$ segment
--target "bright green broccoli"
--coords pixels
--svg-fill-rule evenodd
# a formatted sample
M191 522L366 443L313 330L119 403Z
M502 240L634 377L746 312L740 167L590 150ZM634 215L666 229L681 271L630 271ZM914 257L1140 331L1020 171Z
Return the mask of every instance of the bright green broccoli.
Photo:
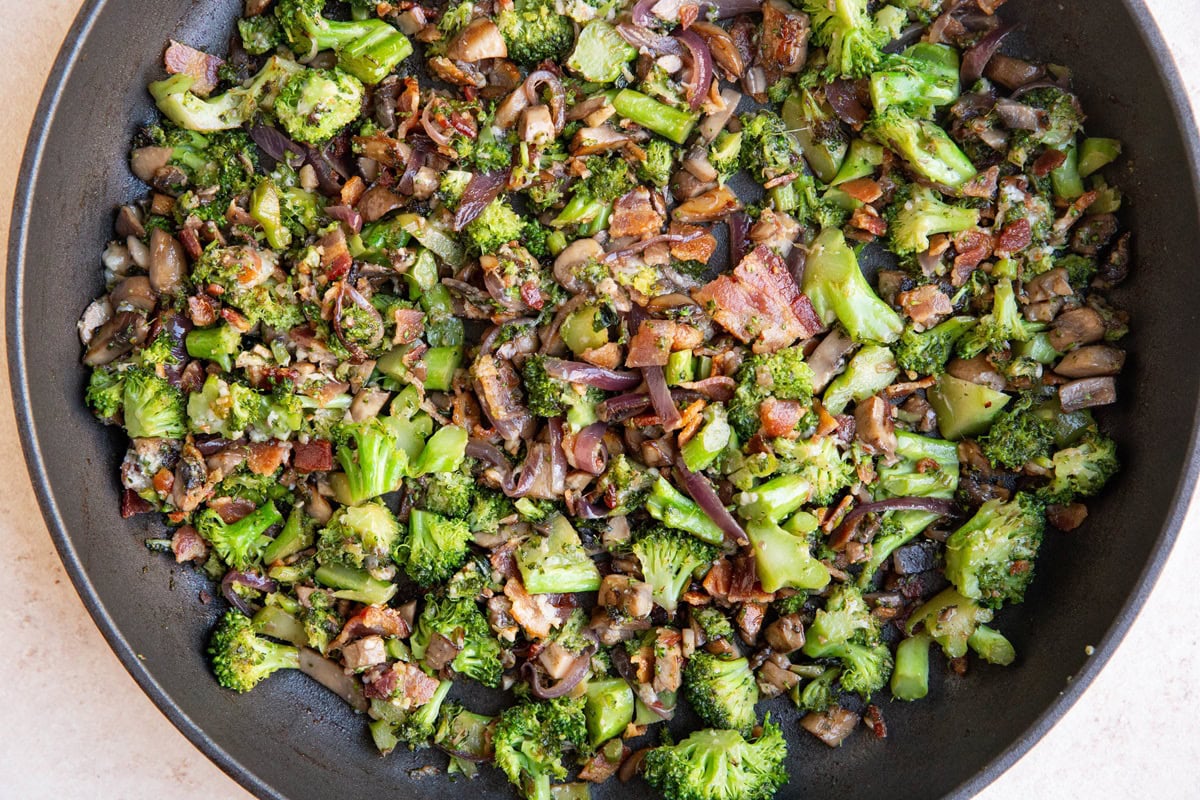
M894 698L904 701L920 700L928 694L929 684L929 649L933 639L929 634L921 633L902 640L897 646L895 668L891 677L890 687Z
M959 340L977 324L975 318L968 316L957 316L950 318L923 332L917 332L910 325L892 346L896 362L901 369L921 376L942 374Z
M330 643L340 632L344 624L342 616L338 613L335 601L327 591L316 590L309 594L307 604L303 609L301 620L308 642L308 646L323 654L327 652Z
M639 162L636 168L637 178L643 182L660 188L666 186L671 176L675 153L675 148L664 139L654 138L644 148L645 158Z
M931 189L910 184L900 191L888 209L888 226L891 249L900 255L925 252L930 247L929 236L940 233L956 233L976 226L979 221L979 213L976 209L944 203Z
M291 137L299 141L314 144L325 142L356 119L360 113L364 89L362 83L354 76L340 70L316 70L310 69L289 78L283 85L274 103L273 110L276 118Z
M993 609L1006 602L1020 603L1033 576L1035 559L1042 540L1044 517L1041 505L1033 496L1026 493L1019 493L1007 503L996 499L987 501L969 521L952 534L946 541L946 576L962 594Z
M195 522L196 531L212 545L218 556L233 569L245 570L255 563L270 540L265 534L271 526L282 523L283 519L273 502L269 502L236 522L227 524L214 509L206 509L199 514Z
M968 646L978 655L989 663L1004 666L1012 664L1016 657L1016 651L1011 642L1000 632L983 624L979 624L968 640Z
M278 643L256 635L251 618L231 609L223 616L210 641L208 650L218 682L224 687L240 693L247 692L279 669L299 669L299 650L295 647Z
M516 549L516 562L525 588L530 594L563 593L594 591L600 587L601 579L598 569L584 548L578 534L566 517L559 514L551 520L548 534L531 536Z
M115 422L116 418L121 412L123 406L125 377L124 372L110 365L106 365L93 368L85 393L85 401L99 419L106 422Z
M989 313L979 318L977 325L958 341L958 354L965 358L970 358L985 351L1000 352L1008 349L1010 342L1025 342L1044 327L1039 323L1032 323L1025 320L1018 306L1012 280L1008 278L1003 278L995 285L993 307Z
M575 37L574 26L569 18L557 12L553 0L519 0L495 16L495 22L506 43L509 58L529 68L547 59L558 61L572 48Z
M843 669L840 679L843 689L857 693L865 699L885 685L892 670L893 660L889 647L880 641L880 622L871 613L859 590L849 584L841 584L834 588L827 598L825 607L818 611L806 634L803 653L812 658L833 658L839 661Z
M486 619L473 599L439 599L433 595L426 595L424 608L418 619L409 643L414 658L423 662L434 633L444 636L460 650L449 666L456 672L490 687L498 687L501 677L500 644L492 634Z
M756 568L764 591L773 592L785 587L809 590L817 590L827 586L831 578L828 569L812 555L810 542L806 536L793 534L769 519L759 519L748 522L746 528L756 559Z
M498 197L488 205L479 216L466 225L465 230L475 249L482 254L493 254L502 246L511 242L520 241L526 222L514 211L509 203Z
M737 383L734 393L728 405L728 421L741 442L747 441L760 429L760 405L768 396L780 400L793 400L805 403L811 402L813 372L804 359L802 347L790 347L771 354L757 354L745 359L734 377Z
M889 343L897 339L903 331L903 324L899 315L878 297L863 275L854 251L848 246L842 232L835 228L824 228L810 247L801 289L810 299L816 312L827 325L837 320L855 340Z
M826 711L838 702L839 698L837 683L842 670L838 667L831 667L822 671L820 675L810 681L802 687L798 684L792 689L791 698L798 708L808 712L818 713Z
M144 131L145 139L153 146L171 148L170 164L179 167L186 177L186 184L179 186L178 190L189 189L177 198L177 207L206 220L223 224L230 201L249 192L256 178L255 172L258 165L257 150L248 134L242 131L224 130L204 134L166 123L148 128Z
M901 156L915 173L938 185L958 189L976 175L977 170L972 162L958 147L945 131L932 122L916 119L895 108L875 114L864 130L869 137Z
M741 157L742 131L733 132L723 129L710 144L707 157L709 162L723 180L727 180L740 170L742 162Z
M910 635L922 628L941 647L948 658L959 658L966 654L969 640L981 624L991 621L993 614L991 610L964 596L951 587L943 590L914 611L905 625L906 632Z
M587 176L582 180L575 183L571 198L550 225L557 228L575 224L585 225L607 215L613 201L632 190L636 185L626 160L619 156L596 156L586 158Z
M1049 503L1070 503L1079 498L1094 496L1119 469L1115 441L1096 430L1092 429L1085 432L1081 439L1071 446L1057 451L1052 457L1052 481L1038 493Z
M802 155L798 141L790 134L782 118L774 112L765 110L754 113L743 114L740 119L742 125L741 138L741 162L755 180L761 184L783 176L801 171L801 159Z
M476 491L476 483L474 477L467 471L446 471L433 473L428 476L420 503L421 508L445 517L460 519L465 518L471 511Z
M408 705L409 701L403 697L392 700L373 699L370 708L372 715L378 717L369 724L374 743L384 756L402 742L414 749L427 747L437 731L439 715L448 694L453 685L452 681L443 680L428 700L414 708Z
M470 531L478 533L495 533L499 528L500 520L505 519L515 513L511 500L501 492L483 487L477 487L466 520Z
M135 368L124 372L121 404L124 414L124 427L131 438L160 438L181 439L186 433L183 398L181 392L164 379L147 369ZM109 387L106 402L111 402L113 387Z
M879 65L882 55L880 48L888 42L888 33L876 25L869 13L867 0L803 0L801 6L810 16L815 43L826 48L827 58L826 77L831 80L840 77L860 78L868 75Z
M692 606L689 610L691 620L703 633L706 641L713 641L723 639L732 640L734 633L733 625L725 614L714 606Z
M705 723L716 728L732 730L747 736L757 723L755 707L760 698L757 683L746 658L725 658L698 650L688 660L683 673L683 687L687 700Z
M946 45L921 42L908 48L901 54L886 57L880 70L870 76L870 91L874 110L881 113L891 107L897 107L920 117L931 118L938 108L954 103L959 97L959 78L960 68L958 51Z
M644 580L652 587L652 597L655 603L670 613L675 611L679 598L697 572L710 566L718 554L717 549L700 541L694 537L677 533L660 526L635 540L632 548L640 563Z
M715 546L720 546L724 540L724 532L701 508L696 502L683 494L664 477L659 476L653 483L645 503L645 507L650 516L671 528L688 532L703 542Z
M546 370L546 362L558 360L539 354L534 354L527 358L522 368L522 380L528 408L535 415L549 418L565 415L572 430L576 431L596 421L597 417L596 406L605 399L604 393L597 389L552 377Z
M226 372L232 371L234 358L241 348L241 333L225 322L209 328L196 328L188 332L185 338L185 346L189 356L193 358L214 361Z
M297 55L314 55L319 51L336 50L338 67L366 84L377 84L386 77L413 51L411 43L400 31L378 18L344 21L329 20L323 16L324 0L277 0L275 14L286 40Z
M648 753L644 761L644 776L649 784L661 792L667 800L770 800L780 786L787 782L788 774L784 764L787 754L787 745L779 726L772 724L768 718L758 739L750 742L735 730L707 729L695 732L677 744L658 747Z
M452 702L443 707L434 736L435 743L446 750L470 755L473 760L490 761L494 755L493 736L495 718L469 711L459 704Z
M413 509L410 514L407 536L398 542L395 555L396 561L404 567L406 573L419 585L427 587L446 581L462 565L467 555L467 545L472 539L472 534L466 522L460 519L450 519L425 510Z
M235 87L222 94L204 99L189 91L196 79L183 73L173 75L164 80L152 83L147 87L161 113L173 123L188 130L206 133L238 128L251 121L259 107L269 110L281 85L291 76L304 71L304 67L289 60L273 55L258 73L244 85Z
M323 564L338 562L358 568L372 569L387 564L393 549L400 540L400 526L392 512L380 502L368 502L358 506L344 507L333 516L321 532L317 544L317 559Z
M803 152L805 161L820 180L825 183L833 182L846 158L849 148L849 140L840 121L832 108L806 77L801 87L783 100L781 115L789 130L790 135L797 140Z
M393 430L377 417L363 422L343 425L339 432L343 439L337 448L336 457L344 472L345 490L349 504L357 504L398 488L408 466L408 454L401 446Z
M644 507L649 496L654 477L635 462L622 453L610 459L608 466L597 482L597 492L611 509L610 514L616 516L632 513Z
M779 472L783 474L796 474L802 476L811 488L810 502L822 506L830 505L840 492L854 484L858 480L854 462L838 446L836 438L832 436L821 436L803 440L776 439L772 445L779 460Z
M867 344L856 353L844 371L830 382L823 396L822 403L829 414L842 414L850 402L860 402L886 389L900 373L893 355L887 347L877 344Z
M1005 409L996 419L987 433L978 439L983 451L993 466L1018 470L1028 462L1048 457L1054 444L1054 430L1051 422L1032 408L1032 398L1025 398Z
M493 734L496 764L527 800L551 800L551 781L566 779L567 775L564 757L569 751L583 751L587 745L586 721L583 711L584 699L580 697L521 703L507 708L499 716Z

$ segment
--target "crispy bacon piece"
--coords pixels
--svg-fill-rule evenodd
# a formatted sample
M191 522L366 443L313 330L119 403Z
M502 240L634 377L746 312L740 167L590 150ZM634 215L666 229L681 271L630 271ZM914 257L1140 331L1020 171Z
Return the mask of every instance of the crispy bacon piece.
M954 260L951 278L954 287L962 286L973 271L991 254L993 245L992 237L988 234L978 230L968 230L955 235L953 239L957 254Z
M327 471L333 468L332 442L327 440L315 439L305 443L294 443L293 465L297 472L306 474L314 472Z
M252 473L258 475L269 475L274 473L286 460L291 450L291 443L273 440L266 442L249 444L246 463Z
M708 263L716 249L717 243L715 237L703 226L686 224L676 221L671 221L669 228L670 235L685 236L695 233L702 234L684 242L671 242L670 247L670 253L673 258L684 261L696 261L704 263Z
M377 605L370 605L348 620L338 635L329 645L329 650L340 650L349 642L371 635L405 638L410 634L411 630L408 622L398 609Z
M795 438L797 434L796 428L808 408L801 402L789 400L778 400L773 397L767 397L760 405L759 414L762 425L762 435L768 438Z
M204 98L215 89L219 81L218 71L224 60L171 39L164 55L164 67L169 74L186 74L194 79L189 91Z
M425 316L420 310L412 309L396 308L393 313L395 324L395 333L392 340L393 344L399 345L412 343L423 333Z
M626 366L632 368L651 366L666 366L671 350L675 335L677 323L667 320L648 319L643 321L636 334L629 340L629 350L626 359Z
M782 258L765 246L759 246L745 257L730 275L723 275L695 291L693 295L697 302L710 311L715 321L744 343L753 342L755 352L774 352L800 339L810 338L822 328L808 299L802 295Z
M779 0L769 0L762 5L763 21L759 49L759 54L764 67L772 72L797 73L804 67L807 59L807 46L810 33L810 23L808 15L800 12L790 5Z
M935 323L942 317L949 314L953 311L953 307L948 296L942 292L935 284L927 284L911 290L900 292L897 296L897 302L906 315L915 323L927 328Z
M1032 243L1032 231L1028 218L1020 218L1010 223L1003 228L997 238L995 252L997 256L1005 257L1022 251Z
M183 525L176 530L172 537L171 548L177 563L184 563L190 561L201 563L206 560L208 553L208 545L192 525Z
M609 227L609 234L613 239L629 237L645 238L659 233L665 221L663 216L654 206L648 190L644 187L639 187L617 199L614 205Z

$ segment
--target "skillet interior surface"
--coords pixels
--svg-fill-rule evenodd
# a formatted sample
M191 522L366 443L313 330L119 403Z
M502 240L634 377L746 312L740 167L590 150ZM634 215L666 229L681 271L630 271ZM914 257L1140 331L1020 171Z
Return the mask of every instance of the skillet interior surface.
M203 656L204 640L222 605L198 599L212 585L142 546L161 527L147 517L120 520L116 466L123 454L123 434L96 424L80 400L87 373L80 366L74 320L101 288L99 253L110 236L114 206L143 192L127 168L127 145L135 127L154 116L144 85L160 76L161 45L170 37L221 53L240 4L237 0L126 0L120 3L94 0L83 9L58 61L31 133L14 215L8 278L8 335L13 388L26 455L45 515L68 571L98 624L129 671L177 726L235 779L263 798L377 797L398 791L418 800L451 798L462 789L441 777L410 779L408 770L443 758L432 751L376 756L363 723L342 702L298 673L281 675L241 697L218 688ZM909 705L881 701L891 735L880 743L861 733L833 752L802 732L786 699L765 706L789 733L791 779L779 798L921 798L971 795L1009 766L1052 725L1091 680L1137 613L1181 523L1197 469L1195 447L1200 361L1183 355L1200 350L1200 274L1190 260L1200 249L1196 185L1196 133L1170 59L1145 9L1136 0L1057 3L1011 0L1002 14L1024 24L1019 50L1071 66L1092 132L1122 138L1127 150L1115 179L1127 194L1126 223L1136 233L1134 276L1116 297L1134 316L1129 365L1121 379L1123 402L1104 418L1120 444L1125 469L1092 508L1091 518L1079 533L1049 535L1027 603L1003 612L998 621L1021 655L1009 669L974 664L968 677L948 679L936 668L929 699ZM512 796L500 772L488 769L469 787L472 792ZM610 783L594 792L598 800L631 793L650 796L648 787Z

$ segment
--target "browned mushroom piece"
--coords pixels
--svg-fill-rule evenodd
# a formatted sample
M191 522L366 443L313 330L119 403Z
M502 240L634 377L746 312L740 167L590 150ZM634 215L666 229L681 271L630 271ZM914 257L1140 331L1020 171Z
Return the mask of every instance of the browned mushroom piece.
M831 748L839 747L842 743L857 726L860 720L859 715L840 706L836 706L822 713L810 713L801 719L800 726Z
M1116 401L1116 390L1114 377L1092 377L1072 381L1061 386L1059 390L1059 399L1063 411L1069 413L1087 408L1111 404Z
M447 58L471 64L489 58L506 58L508 53L504 39L495 23L483 16L471 21L449 44L446 51Z
M626 575L611 574L604 577L599 590L597 602L601 606L613 608L622 614L634 618L648 617L653 609L652 592L650 585Z
M1116 375L1122 370L1126 356L1124 351L1110 345L1097 344L1079 348L1070 352L1062 358L1054 370L1057 374L1070 378L1081 378Z
M631 141L629 136L607 125L580 128L572 139L570 148L573 155L584 156L619 149Z
M674 210L672 215L675 220L686 223L711 222L741 208L741 204L737 197L728 186L721 185L708 190L681 203Z
M807 59L807 49L810 30L809 16L783 0L767 0L762 6L763 19L759 44L758 62L772 73L796 73L803 69Z
M894 454L897 443L897 439L891 414L891 406L881 395L875 395L864 400L857 404L854 416L856 428L855 436L869 452L890 456Z
M761 696L768 698L780 696L799 684L800 676L790 670L786 658L777 654L771 654L758 669L756 675L756 681Z
M985 355L979 355L969 359L956 358L951 360L947 365L946 372L953 377L990 388L996 391L1003 391L1007 382L1005 378L988 359Z
M174 294L182 288L184 279L187 273L187 264L184 250L179 241L161 228L155 228L152 232L150 240L150 263L148 271L150 284L154 291L161 294Z
M403 198L384 186L376 186L367 190L361 198L357 206L357 210L365 222L372 222L381 218L391 211L403 206Z
M1051 329L1048 334L1049 343L1056 351L1065 352L1073 347L1095 343L1103 339L1105 332L1104 320L1097 311L1089 307L1080 307L1063 312L1054 321Z
M780 617L768 626L765 632L766 642L774 652L784 654L790 653L800 648L805 642L804 626L802 617L798 614L793 613Z
M169 147L159 147L149 146L138 148L132 151L130 159L130 168L134 175L147 184L151 183L159 170L167 166L173 154L173 149Z
M1068 273L1066 269L1060 267L1048 271L1034 278L1026 283L1025 288L1028 303L1038 303L1071 296L1074 292L1068 281Z

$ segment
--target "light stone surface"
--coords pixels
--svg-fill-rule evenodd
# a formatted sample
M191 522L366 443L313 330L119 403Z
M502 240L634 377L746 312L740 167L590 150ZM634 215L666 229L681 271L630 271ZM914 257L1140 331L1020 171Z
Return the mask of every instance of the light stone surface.
M122 668L89 618L60 564L40 517L18 446L7 384L0 390L0 480L0 548L5 564L0 596L0 796L8 798L120 798L124 800L247 800L250 796L217 769L162 716ZM987 800L1021 800L1038 797L1072 800L1112 797L1172 799L1200 797L1200 738L1194 710L1200 698L1200 628L1200 591L1191 585L1200 556L1200 510L1194 506L1171 558L1145 608L1109 664L1079 702L1031 752L979 796ZM41 88L81 0L0 1L0 49L5 63L0 77L0 253L7 253L7 225L23 144ZM1200 5L1196 0L1148 0L1190 89L1194 105L1200 107ZM0 379L7 383L7 366L0 362Z

